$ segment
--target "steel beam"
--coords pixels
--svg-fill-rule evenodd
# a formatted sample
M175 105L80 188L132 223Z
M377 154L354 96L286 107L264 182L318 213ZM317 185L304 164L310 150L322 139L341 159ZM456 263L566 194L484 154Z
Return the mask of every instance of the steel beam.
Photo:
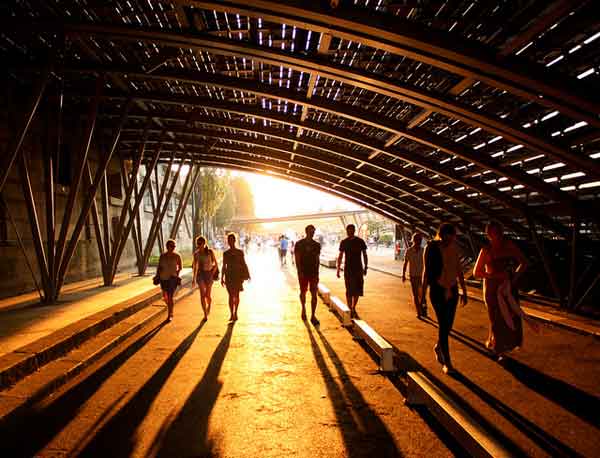
M182 189L183 193L179 203L169 237L172 239L176 238L182 218L188 203L192 190L195 185L200 174L200 167L193 167L192 163Z
M4 156L0 170L0 192L2 191L6 182L11 169L16 159L19 157L23 143L32 121L34 118L51 73L51 67L44 68L36 85L32 91L32 98L26 110L23 118L15 130L15 133L5 151Z
M550 264L546 251L544 249L542 242L538 236L535 223L532 219L529 219L528 222L531 233L532 238L542 262L553 292L558 300L562 306L564 305L563 300L564 299L562 295L555 275Z
M152 192L148 188L151 183L151 176L152 172L157 166L160 156L162 144L159 142L150 160L149 164L146 164L146 168L147 172L141 185L133 207L133 213L138 214L140 206L143 200L146 191ZM121 256L126 244L127 237L121 237L121 243L115 248L115 253L113 257L112 276L114 278ZM125 227L124 234L128 234L131 230L135 220L134 218L130 218ZM141 276L144 273L146 268L146 261L142 259L142 263L138 265L138 271ZM165 135L163 132L162 139Z
M300 174L307 179L321 180L333 185L334 188L339 187L347 190L351 190L357 194L367 198L367 195L374 202L380 201L372 195L380 193L387 197L393 197L393 195L383 190L376 190L372 184L358 181L354 181L342 184L338 183L339 175L319 164L311 166L298 162L294 164L298 167L309 169L309 172L301 172L294 170L290 170L288 166L290 161L285 155L281 155L278 159L274 160L267 156L263 159L258 159L256 152L244 152L250 157L247 159L237 157L233 159L243 163L256 164L278 168L288 173ZM434 226L438 224L440 220L439 215L434 215L429 213L424 209L411 206L402 200L395 197L396 205L393 205L387 202L381 202L381 206L386 206L401 214L406 218L413 220L413 224L423 221L428 222ZM237 154L241 152L230 147L224 153L198 152L194 153L196 158L201 157L232 158L231 154ZM425 216L415 217L415 212L421 213ZM401 207L407 207L404 211ZM276 165L280 163L283 165Z
M316 32L328 33L333 36L425 63L464 77L471 78L501 89L595 125L599 125L597 114L600 110L600 103L597 96L590 99L586 96L594 90L580 87L579 82L530 62L525 63L517 58L498 56L495 49L463 39L457 35L435 29L395 16L380 14L368 10L347 5L332 11L317 0L261 1L223 0L206 1L192 0L176 0L177 3L222 12L233 12L251 17L260 17L267 22L283 23Z
M99 105L103 86L103 78L97 77L95 87L95 94L90 103L87 118L87 123L82 140L80 151L78 156L79 166L70 187L68 196L65 205L58 241L56 247L56 261L54 265L53 277L57 278L59 268L62 262L66 241L74 207L79 192L82 179L88 166L87 160L90 147L95 130Z
M108 272L107 268L108 264L105 247L104 246L103 237L100 222L99 214L95 198L94 197L91 207L90 212L94 229L100 260L104 284L107 285L108 279ZM87 160L85 164L86 169L85 176L87 189L91 189L93 180L90 166Z
M112 143L106 154L101 157L91 186L89 192L85 197L79 218L75 225L68 245L61 262L57 278L57 291L60 291L64 282L65 275L78 243L80 235L91 208L101 181L107 169L109 163L118 145L122 129L127 119L127 115L131 107L132 100L128 100L123 106L120 121L115 131Z
M162 204L162 200L161 198L162 209L159 205L160 213L158 217L157 225L162 225L163 220L168 208L169 201L177 184L182 167L185 162L184 160L180 165L177 171L172 179L171 184L168 190L164 204ZM149 236L143 258L144 266L147 264L150 255L156 240L156 237L158 230L155 224L151 228ZM165 182L166 184L169 174L169 172L165 177ZM170 166L168 170L170 171ZM190 161L191 164L191 158Z
M195 100L191 97L167 97L149 93L144 100L167 104L185 104L215 110L235 113L244 116L250 116L292 126L335 138L358 146L375 150L369 159L373 159L380 153L399 159L415 166L423 168L459 184L473 189L486 196L498 201L507 207L513 209L525 217L530 210L519 201L499 191L495 188L471 177L462 177L456 174L453 169L441 167L438 161L434 161L396 147L386 147L379 140L357 134L346 129L341 129L311 122L297 122L292 118L266 110L255 109L247 106L201 98ZM548 227L564 236L569 236L564 227L558 226L551 221L545 216L541 214L536 216L544 226ZM510 178L513 167L506 167L506 172L502 175ZM568 205L573 208L572 201ZM205 122L201 118L199 122ZM172 114L169 118L173 118Z
M47 260L40 228L35 201L31 184L28 161L25 156L21 154L19 162L19 170L22 188L29 220L33 243L36 254L42 285L44 292L44 298L46 302L51 302L55 299L52 293L53 289L50 280Z

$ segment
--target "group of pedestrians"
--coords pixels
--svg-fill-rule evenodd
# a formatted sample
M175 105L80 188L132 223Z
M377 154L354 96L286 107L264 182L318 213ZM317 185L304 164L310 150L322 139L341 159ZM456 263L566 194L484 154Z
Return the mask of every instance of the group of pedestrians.
M412 292L417 318L427 318L426 292L428 288L430 302L436 314L438 325L438 340L434 348L435 356L445 374L454 372L449 350L449 337L453 324L459 299L463 306L468 302L467 291L456 238L456 228L447 222L440 226L435 238L422 248L422 235L417 233L413 234L411 246L406 251L403 269L402 280L406 282L406 271L408 265ZM523 312L519 305L517 287L519 279L527 266L527 261L523 254L513 242L505 238L502 226L492 221L485 229L489 243L481 249L473 270L473 277L483 279L483 294L489 320L489 333L485 346L501 361L506 353L522 345L523 337ZM462 293L459 298L459 285Z
M434 349L435 356L445 374L453 371L449 348L449 338L459 301L464 306L468 301L456 230L452 224L444 223L439 227L436 237L423 248L423 236L418 233L413 234L411 246L406 251L401 280L406 281L406 271L408 266L411 287L417 318L422 319L428 316L426 296L429 289L429 300L437 318L438 339ZM474 277L483 279L483 293L490 324L486 346L501 361L506 353L521 345L523 338L523 313L518 303L517 283L528 264L523 254L513 242L505 238L502 226L497 223L489 223L485 229L489 244L481 249L473 270ZM236 247L236 235L229 234L227 240L229 247L223 254L223 261L220 273L215 255L202 236L196 239L196 249L193 256L193 286L198 285L204 319L208 319L212 303L211 290L213 282L218 280L220 275L221 285L226 287L229 297L230 321L237 321L243 281L251 279L243 251ZM367 246L364 240L356 236L356 227L351 224L346 227L347 237L340 242L336 274L338 278L343 267L347 303L353 318L357 318L358 299L364 294L364 278L367 274L368 265ZM311 294L310 321L315 326L320 323L316 316L321 246L314 238L316 228L311 224L305 228L305 237L294 244L293 256L299 284L302 320L307 320L306 301L307 292ZM157 272L168 309L168 320L173 318L173 295L180 281L179 274L182 267L181 258L175 251L175 241L169 240L166 245L167 251L161 255ZM278 248L285 259L288 243L283 235Z

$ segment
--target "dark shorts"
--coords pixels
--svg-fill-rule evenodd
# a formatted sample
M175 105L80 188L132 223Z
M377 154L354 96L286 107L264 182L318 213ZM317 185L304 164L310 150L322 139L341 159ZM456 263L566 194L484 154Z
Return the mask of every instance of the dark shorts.
M299 284L301 293L305 293L309 288L312 293L315 293L318 287L319 277L317 276L298 276Z
M346 294L353 297L358 296L363 296L364 278L363 273L344 274L345 285L346 289Z
M280 249L280 255L282 258L286 256L287 254L287 250L283 249Z
M213 282L213 274L212 270L207 271L205 270L201 270L197 272L197 283L201 283L208 284L212 282Z
M175 291L178 285L177 277L172 277L167 280L162 280L160 281L160 285L162 290L170 295L174 294Z

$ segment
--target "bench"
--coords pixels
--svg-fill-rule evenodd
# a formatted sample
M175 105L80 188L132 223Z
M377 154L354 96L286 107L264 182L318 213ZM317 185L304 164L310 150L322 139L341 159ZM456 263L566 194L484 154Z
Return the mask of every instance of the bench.
M390 372L395 371L395 367L393 358L394 354L394 351L390 343L388 342L364 321L359 319L353 319L354 331L357 337L365 341L369 346L380 358L380 370L384 372Z
M335 268L336 266L337 259L334 257L329 256L325 255L321 255L319 259L320 264L328 268Z
M331 293L329 289L324 284L320 283L318 285L318 293L321 298L322 298L323 302L329 306L330 305L330 301Z
M462 445L471 457L508 458L515 455L505 448L498 440L493 437L476 421L448 396L425 375L421 372L407 372L408 382L406 404L411 406L420 405L425 406L436 418L457 440Z
M337 313L340 318L342 322L342 326L347 327L352 326L352 321L350 315L350 310L346 304L340 299L336 296L330 296L330 305L331 309Z

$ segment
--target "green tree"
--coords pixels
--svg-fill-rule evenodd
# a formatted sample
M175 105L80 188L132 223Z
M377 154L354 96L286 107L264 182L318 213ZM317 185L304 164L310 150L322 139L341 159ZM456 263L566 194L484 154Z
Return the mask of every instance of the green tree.
M236 177L231 180L231 185L235 198L235 209L234 216L242 218L251 218L255 217L255 208L253 195L250 188L250 185L244 177Z
M196 201L198 210L196 214L195 228L207 236L211 232L210 223L215 216L218 208L220 207L225 197L227 188L229 183L229 176L223 173L221 170L213 168L202 168L200 174L199 181L197 185L197 194Z
M218 228L224 228L228 226L234 216L236 207L236 201L234 192L231 186L227 186L224 199L220 206L217 210L215 217L215 226Z

